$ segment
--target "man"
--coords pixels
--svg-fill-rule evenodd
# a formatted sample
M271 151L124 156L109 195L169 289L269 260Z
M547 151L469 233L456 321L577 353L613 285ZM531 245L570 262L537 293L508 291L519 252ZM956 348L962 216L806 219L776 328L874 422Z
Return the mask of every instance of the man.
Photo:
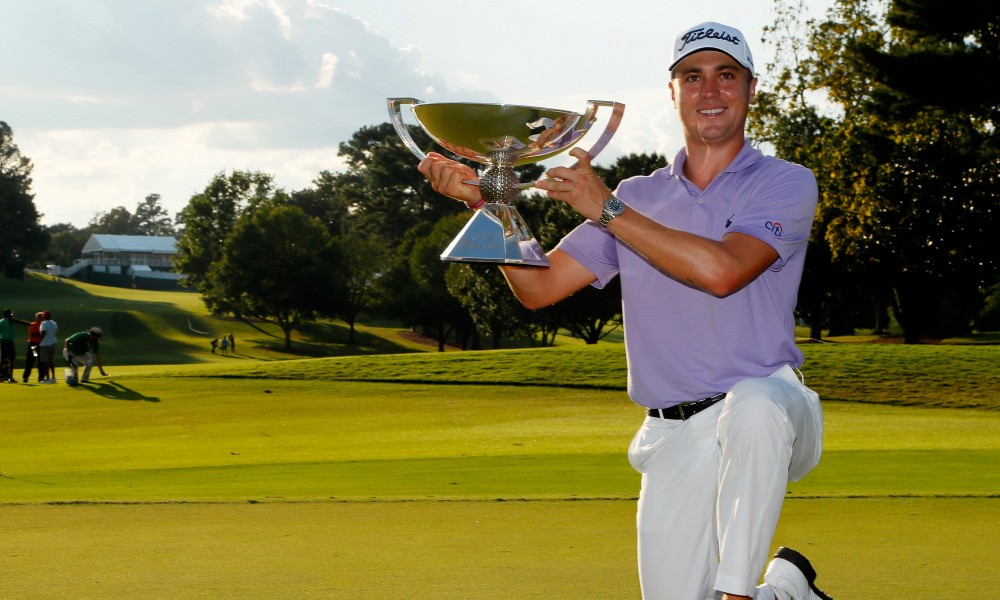
M643 475L637 515L640 584L646 600L757 599L799 600L829 598L814 586L815 572L803 555L781 547L757 588L773 537L788 479L797 480L814 467L821 451L822 415L817 395L794 374L804 358L795 344L793 311L817 197L815 178L806 168L761 155L746 142L743 129L756 86L751 53L739 29L707 22L680 33L672 54L670 93L684 129L685 145L671 166L621 183L614 195L593 172L586 151L573 149L579 169L553 168L537 186L553 199L565 202L589 220L565 237L549 255L550 268L502 267L511 289L525 306L538 309L560 300L588 285L603 286L617 274L622 281L630 398L646 409L646 417L629 448L630 462ZM469 168L432 152L419 168L435 190L470 204L479 202L478 188L461 182L477 175Z
M0 382L16 383L17 381L14 376L16 357L15 334L13 324L30 325L29 322L16 318L10 308L3 311L3 316L0 320Z
M38 350L38 346L41 339L41 333L40 329L43 319L43 312L35 312L34 319L28 326L28 343L25 358L25 367L22 376L22 382L27 383L31 373L39 357ZM39 384L45 378L44 368L39 361L38 374L38 378Z
M40 375L41 379L40 383L51 384L56 382L55 375L55 349L57 341L58 325L52 318L51 311L42 311L43 320L41 324L40 329L42 336L38 348L38 355Z
M99 347L99 341L103 334L101 328L93 327L86 331L79 332L66 339L63 354L67 361L72 372L72 377L80 383L89 383L91 369L96 365L103 376L107 377L108 375L103 368ZM82 377L78 377L78 366L84 366Z

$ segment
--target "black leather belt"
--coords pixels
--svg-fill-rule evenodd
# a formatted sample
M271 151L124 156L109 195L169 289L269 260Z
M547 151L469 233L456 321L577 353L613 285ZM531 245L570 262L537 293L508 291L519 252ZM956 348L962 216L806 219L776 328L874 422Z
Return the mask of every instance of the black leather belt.
M712 406L725 398L726 393L721 393L710 397L693 402L683 403L667 408L647 408L647 415L653 417L676 420L686 420L698 413Z

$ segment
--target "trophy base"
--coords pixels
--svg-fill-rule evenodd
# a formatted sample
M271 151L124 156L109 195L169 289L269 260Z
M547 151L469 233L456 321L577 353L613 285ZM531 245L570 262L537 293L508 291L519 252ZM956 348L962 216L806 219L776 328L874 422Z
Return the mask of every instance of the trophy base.
M445 250L441 257L443 261L543 267L549 267L549 261L540 245L529 230L517 210L509 204L487 203L475 213L459 234Z

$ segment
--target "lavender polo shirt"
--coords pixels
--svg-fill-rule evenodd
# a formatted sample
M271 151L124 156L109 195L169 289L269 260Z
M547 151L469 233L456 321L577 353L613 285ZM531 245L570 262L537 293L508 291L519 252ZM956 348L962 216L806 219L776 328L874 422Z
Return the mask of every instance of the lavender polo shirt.
M662 273L592 220L580 225L557 246L596 275L595 287L603 287L617 275L621 276L629 394L636 404L659 409L704 398L727 391L742 378L767 376L783 365L800 366L804 356L795 344L793 313L818 193L814 174L804 167L764 155L746 143L730 165L701 191L681 174L687 153L682 149L671 166L622 182L615 193L625 204L663 225L719 241L728 232L740 232L760 239L775 248L780 258L750 284L726 298L718 298L680 283Z

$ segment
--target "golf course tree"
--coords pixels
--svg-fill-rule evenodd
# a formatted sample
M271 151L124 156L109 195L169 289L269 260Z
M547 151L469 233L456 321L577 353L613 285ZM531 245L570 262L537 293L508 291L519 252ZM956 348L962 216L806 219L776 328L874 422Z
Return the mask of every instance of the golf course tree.
M291 351L291 334L302 322L322 316L332 317L338 313L343 295L341 247L336 244L320 221L307 215L298 207L285 205L280 199L266 201L243 213L236 221L220 250L222 256L211 265L203 281L202 294L206 305L213 314L231 313L242 318L251 318L273 323L284 333L284 348Z
M349 236L352 231L352 221L351 208L345 194L340 193L341 177L324 169L312 182L312 187L294 191L290 195L289 204L299 207L308 215L319 219L324 225L332 236Z
M752 129L761 139L780 144L778 155L814 168L821 188L814 243L826 243L834 270L825 274L812 263L803 284L803 292L817 295L806 306L850 292L846 283L872 288L871 299L886 299L908 343L926 336L946 336L967 332L982 300L976 297L985 277L995 277L995 268L984 244L985 235L996 227L996 160L987 141L994 124L975 114L928 105L887 86L865 54L872 49L892 55L899 50L939 47L935 37L903 30L888 23L876 3L860 0L838 0L821 22L810 22L807 44L782 47L776 55L796 60L775 66L776 95L758 94L755 118L771 119L765 128ZM809 287L825 277L832 286L829 292L819 293ZM825 258L813 248L811 260ZM797 14L793 6L783 14Z
M776 21L765 28L765 40L775 47L776 62L766 66L771 77L766 88L758 87L748 122L749 135L755 144L763 144L778 157L806 166L816 175L819 191L819 201L807 252L805 267L799 291L796 313L809 326L811 339L822 339L824 329L829 328L831 335L852 332L855 325L871 319L868 313L859 315L853 312L869 308L870 302L858 302L858 298L875 301L884 287L856 262L855 254L847 252L834 253L828 238L829 224L841 212L840 199L853 194L859 176L850 166L870 160L870 155L862 143L846 143L868 116L857 104L844 103L836 116L823 113L817 99L817 57L808 50L810 30L816 24L802 22L801 15L806 14L804 2L776 2ZM844 98L865 93L870 84L860 73L840 68Z
M338 275L340 291L335 313L349 325L348 343L355 343L355 325L359 316L373 309L378 303L377 279L388 266L389 253L382 243L376 240L349 235L344 235L337 237L331 236L331 243L336 246L340 258Z
M287 201L288 205L297 207L324 226L343 256L341 276L343 287L337 315L349 325L348 343L355 343L355 325L360 314L371 311L378 302L376 287L377 280L388 267L392 253L381 239L359 234L354 227L354 219L346 195L341 188L349 179L323 170L309 188L292 192Z
M994 75L1000 72L1000 3L987 0L894 0L885 17L894 32L889 44L858 43L851 48L860 62L872 70L874 79L881 84L875 97L876 109L883 114L900 114L885 134L896 142L890 149L891 163L883 187L885 197L905 199L900 203L887 203L886 218L903 225L892 229L901 238L890 247L910 253L911 258L898 280L897 294L904 326L933 335L966 334L990 287L1000 284L1000 269L993 237L999 223L997 209L1000 191L1000 82ZM954 85L924 85L927 73L946 76L952 82L976 82L972 93L957 93ZM928 234L912 240L901 232L917 225Z
M132 214L123 206L118 206L108 211L96 214L92 219L87 229L94 233L118 235L132 235Z
M856 47L862 59L874 67L876 79L912 103L959 113L974 114L985 123L996 125L1000 122L1000 78L982 75L1000 73L1000 4L992 0L893 0L886 15L886 20L894 29L894 41L886 48L863 44ZM977 82L974 93L957 93L948 85L926 85L927 74L946 74L953 77ZM989 132L994 138L1000 134L994 126Z
M619 157L612 165L605 167L595 163L593 167L596 174L601 177L608 187L613 190L617 187L622 180L636 176L646 175L658 169L668 166L669 162L666 157L658 153L632 153Z
M0 216L0 266L4 267L9 276L21 277L23 273L23 266L37 257L46 247L48 243L47 235L39 222L40 216L34 203L34 195L31 191L33 163L21 153L14 141L12 129L6 122L0 121Z
M500 269L492 265L454 263L449 266L444 274L448 292L459 301L471 317L478 331L489 336L494 349L498 349L505 339L517 337L528 337L532 335L534 317L531 312L524 308L511 292Z
M160 194L153 193L147 195L145 199L137 204L133 217L134 226L138 235L153 236L173 236L176 232L173 223L168 211L162 206Z
M39 268L50 264L64 266L72 265L81 255L81 250L91 234L89 227L80 229L69 223L59 223L44 227L49 240L47 248L42 253L38 262Z
M390 122L374 126L366 126L356 131L348 141L340 144L338 155L346 160L347 166L345 171L336 175L333 183L352 217L351 231L357 235L383 241L387 248L395 248L410 229L420 223L433 223L444 217L464 211L461 204L434 192L417 170L418 160L403 144ZM420 128L413 125L410 129L414 141L429 150L436 147Z
M544 345L552 344L556 334L561 331L593 345L610 333L620 324L621 302L620 282L615 278L608 286L601 288L586 286L568 298L549 306L532 311L527 324ZM538 193L532 193L519 200L518 207L542 247L548 250L554 248L563 237L585 221L582 217L565 203L551 200ZM605 172L599 173L610 186L617 183L615 177ZM500 278L501 291L513 297L504 280Z
M87 233L151 236L171 236L175 234L175 230L168 212L160 203L161 198L160 194L148 194L144 200L138 203L134 213L123 206L116 207L106 212L97 214L92 220L87 229Z
M379 311L388 316L401 319L404 324L437 342L439 351L443 351L450 340L456 339L463 349L477 346L475 325L468 311L456 297L449 292L444 276L452 264L440 260L441 251L459 231L467 219L467 215L454 215L433 223L427 222L419 224L407 231L396 250L390 266L378 280Z
M186 207L179 212L176 219L178 226L182 228L177 241L177 254L174 258L175 271L183 275L182 283L204 293L208 287L208 274L213 264L221 259L226 240L242 213L276 196L272 175L263 173L237 170L229 175L218 173L206 187L204 191L191 197Z

